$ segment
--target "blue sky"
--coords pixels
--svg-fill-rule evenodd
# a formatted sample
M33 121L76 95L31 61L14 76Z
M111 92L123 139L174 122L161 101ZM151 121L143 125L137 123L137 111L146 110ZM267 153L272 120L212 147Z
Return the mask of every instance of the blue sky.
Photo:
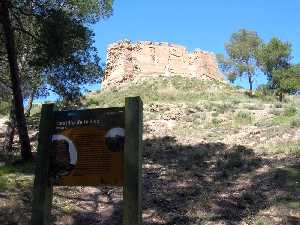
M186 1L172 0L115 0L114 7L114 13L112 17L100 22L93 27L96 35L96 46L104 63L106 56L106 49L109 43L125 38L133 41L144 40L163 41L185 45L190 50L197 48L218 53L224 53L224 43L228 41L232 33L244 28L257 31L259 35L264 41L268 41L272 37L278 37L285 41L290 41L293 45L293 50L294 62L300 62L300 46L299 42L300 34L300 29L298 29L300 21L300 1L296 0L218 0L190 0ZM255 87L265 81L259 76L261 78L256 78ZM247 82L242 80L237 83L247 87Z
M189 0L185 1L173 0L115 0L113 7L114 11L112 16L92 26L95 33L95 45L98 50L103 63L105 63L107 46L111 43L125 38L134 41L143 40L162 41L184 45L190 50L197 48L217 53L224 53L224 43L228 41L232 33L237 31L242 28L253 30L257 31L259 35L264 41L268 41L272 37L277 37L285 41L291 42L293 46L293 62L300 62L300 42L299 44L300 32L299 26L300 20L300 0L294 0L208 0ZM255 86L265 82L264 76L258 76L255 82ZM238 84L248 88L246 80L238 80ZM100 84L89 87L93 90L99 90Z

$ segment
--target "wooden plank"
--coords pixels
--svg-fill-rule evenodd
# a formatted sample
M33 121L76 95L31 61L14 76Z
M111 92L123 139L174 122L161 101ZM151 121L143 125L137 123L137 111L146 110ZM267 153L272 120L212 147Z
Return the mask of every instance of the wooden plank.
M36 162L35 175L33 194L33 201L32 210L31 225L50 225L50 219L52 200L52 193L53 189L50 180L49 170L50 168L51 146L52 142L51 140L55 125L54 108L54 104L43 104L41 112L41 115L39 131L38 146Z
M140 97L132 97L130 98L126 98L125 103L125 138L124 161L124 178L123 201L123 225L142 225L142 203L141 199L142 195L142 135L143 131L142 104Z

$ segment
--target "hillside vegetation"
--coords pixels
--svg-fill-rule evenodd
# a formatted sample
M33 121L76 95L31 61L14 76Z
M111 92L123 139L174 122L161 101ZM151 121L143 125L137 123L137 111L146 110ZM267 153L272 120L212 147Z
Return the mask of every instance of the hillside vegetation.
M98 93L94 93L87 95L84 101L85 106L90 107L99 107L124 106L124 98L127 96L141 96L144 103L144 118L146 135L162 135L177 136L180 140L187 139L197 142L206 141L216 141L223 142L227 144L241 144L249 146L262 153L288 153L294 155L299 155L300 151L298 146L299 142L300 115L299 104L300 100L297 96L291 97L287 97L285 102L278 102L274 96L265 96L258 94L254 97L249 97L244 89L239 88L223 83L217 83L210 81L203 81L195 79L190 79L178 76L179 77L150 79L142 81L138 81L127 86L110 88ZM146 131L152 127L155 128L151 133ZM169 128L167 132L163 129Z
M96 93L90 93L82 100L84 107L100 107L123 106L125 96L141 96L144 103L144 115L143 210L144 224L153 225L175 225L222 224L231 225L238 224L243 225L248 224L265 225L300 224L300 98L288 96L285 102L278 102L273 96L255 96L250 98L243 89L233 87L227 84L179 77L164 77L147 79L116 87L112 87ZM121 224L122 190L118 188L106 187L57 187L54 191L53 221L57 224L79 225L106 224ZM30 213L30 206L32 179L32 167L27 165L24 170L7 166L0 166L1 217L0 221L19 220L23 224L27 224ZM31 122L33 126L37 120L39 107L35 106Z

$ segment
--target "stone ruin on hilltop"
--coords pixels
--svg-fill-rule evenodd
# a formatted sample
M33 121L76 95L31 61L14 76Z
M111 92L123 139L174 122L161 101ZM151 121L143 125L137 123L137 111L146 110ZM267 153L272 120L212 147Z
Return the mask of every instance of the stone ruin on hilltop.
M124 40L109 45L107 52L107 63L104 75L103 86L109 86L118 84L138 78L140 79L151 76L172 76L179 75L207 80L214 80L224 82L224 79L218 68L215 54L199 50L189 53L184 46L176 45L163 42L155 42L147 41L134 43Z

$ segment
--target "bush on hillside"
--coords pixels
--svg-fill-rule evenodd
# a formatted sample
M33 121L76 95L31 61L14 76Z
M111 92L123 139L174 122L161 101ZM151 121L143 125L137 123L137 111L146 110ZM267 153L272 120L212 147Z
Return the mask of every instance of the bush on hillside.
M276 98L274 91L270 89L268 85L260 85L255 91L254 97L255 95L255 97L260 99L264 101L274 101Z
M294 118L296 119L292 119L290 122L290 127L292 128L296 128L300 127L300 118Z
M284 109L284 111L283 115L289 117L294 116L297 112L297 108L293 106L288 106L288 107Z
M239 111L235 116L235 118L234 118L237 123L245 124L250 123L252 122L252 118L250 113L248 112L243 111Z

